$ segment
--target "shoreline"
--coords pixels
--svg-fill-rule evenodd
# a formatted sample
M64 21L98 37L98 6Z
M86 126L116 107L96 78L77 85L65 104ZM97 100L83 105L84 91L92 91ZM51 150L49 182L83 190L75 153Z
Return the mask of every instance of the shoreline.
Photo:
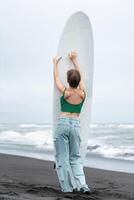
M22 156L6 154L0 153L0 198L5 199L14 199L18 200L29 199L37 199L42 200L40 199L58 200L59 197L64 200L67 200L68 198L75 199L86 199L88 195L70 193L66 194L61 192L60 186L58 180L56 170L53 169L53 161L50 161L33 158ZM124 199L129 200L129 199L134 200L134 190L133 192L134 184L134 174L128 173L111 171L86 167L84 167L85 174L87 183L91 188L92 192L91 199L114 200Z
M107 171L121 172L134 174L134 161L128 160L119 159L114 158L102 157L97 154L89 153L87 153L85 163L85 167L93 168L96 169L109 170ZM54 153L52 149L47 149L41 152L39 152L33 151L35 152L17 150L17 151L13 149L11 151L11 148L9 153L6 149L6 151L0 151L0 155L1 153L4 154L13 155L25 157L38 159L48 161L54 161ZM28 156L27 154L28 152Z

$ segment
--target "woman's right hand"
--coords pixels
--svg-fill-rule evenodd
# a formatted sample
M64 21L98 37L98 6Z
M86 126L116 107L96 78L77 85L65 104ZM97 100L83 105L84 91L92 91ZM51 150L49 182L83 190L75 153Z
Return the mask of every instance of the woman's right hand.
M68 57L72 60L76 59L77 55L78 54L74 51L71 51L68 56L70 56Z

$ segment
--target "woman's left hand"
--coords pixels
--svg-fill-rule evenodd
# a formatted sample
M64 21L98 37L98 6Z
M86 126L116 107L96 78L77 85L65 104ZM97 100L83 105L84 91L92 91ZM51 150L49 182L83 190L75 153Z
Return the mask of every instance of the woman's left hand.
M56 64L58 64L62 57L54 57L53 59L53 63Z

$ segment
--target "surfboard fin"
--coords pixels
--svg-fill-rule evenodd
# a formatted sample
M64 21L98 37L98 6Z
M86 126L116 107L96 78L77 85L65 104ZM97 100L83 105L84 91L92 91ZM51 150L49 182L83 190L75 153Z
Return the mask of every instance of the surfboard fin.
M56 163L54 161L53 169L57 168L56 167Z

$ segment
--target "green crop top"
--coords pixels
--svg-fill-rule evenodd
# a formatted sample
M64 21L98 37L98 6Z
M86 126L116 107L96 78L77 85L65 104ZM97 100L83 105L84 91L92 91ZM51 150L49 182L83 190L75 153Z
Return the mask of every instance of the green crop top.
M64 95L66 88L65 88L63 92L63 94L60 98L61 107L61 111L64 112L79 113L81 112L82 106L84 102L86 94L84 90L83 90L85 94L84 99L78 104L72 104L68 102L65 100Z

